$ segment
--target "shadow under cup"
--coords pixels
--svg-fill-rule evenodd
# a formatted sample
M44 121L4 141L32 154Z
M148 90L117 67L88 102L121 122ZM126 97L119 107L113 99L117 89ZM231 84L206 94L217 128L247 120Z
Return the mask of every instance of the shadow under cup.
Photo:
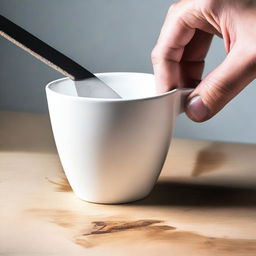
M99 203L125 203L143 198L149 194L158 178L168 151L176 116L178 112L180 101L179 91L175 90L161 95L156 94L153 75L140 73L102 73L96 75L118 93L123 99L88 98L75 96L74 82L67 78L57 80L50 83L46 86L47 98L52 128L60 159L68 180L75 194L80 198L87 201Z

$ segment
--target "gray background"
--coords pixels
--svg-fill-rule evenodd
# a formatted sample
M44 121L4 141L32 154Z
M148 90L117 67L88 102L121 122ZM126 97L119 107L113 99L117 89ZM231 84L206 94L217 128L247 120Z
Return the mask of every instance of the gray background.
M50 0L0 0L0 13L17 23L40 38L94 72L121 71L152 72L150 53L155 43L168 8L172 1L159 0ZM47 82L62 76L4 39L0 38L0 109L31 112L46 112L47 110L44 86ZM255 107L256 87L251 84L219 114L209 121L201 124L193 123L184 115L180 117L177 123L175 135L178 137L256 143L256 128ZM224 59L225 55L222 39L215 39L208 55L205 72L208 72Z

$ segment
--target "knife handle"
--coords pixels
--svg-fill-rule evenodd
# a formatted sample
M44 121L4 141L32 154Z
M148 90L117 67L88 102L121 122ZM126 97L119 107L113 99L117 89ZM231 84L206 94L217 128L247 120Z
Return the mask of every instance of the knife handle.
M19 26L9 20L1 15L0 16L0 35L2 36L16 45L29 53L49 66L54 69L73 80L80 80L95 77L91 72L87 70L71 59L55 49L39 39Z

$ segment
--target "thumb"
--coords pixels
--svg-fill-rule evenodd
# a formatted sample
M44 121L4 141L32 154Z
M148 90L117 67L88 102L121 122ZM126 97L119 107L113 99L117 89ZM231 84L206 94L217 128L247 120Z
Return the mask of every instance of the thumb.
M197 122L202 122L208 120L218 112L233 98L253 80L256 78L256 55L254 50L251 51L243 49L236 49L234 47L221 64L204 78L187 99L186 112L190 119Z

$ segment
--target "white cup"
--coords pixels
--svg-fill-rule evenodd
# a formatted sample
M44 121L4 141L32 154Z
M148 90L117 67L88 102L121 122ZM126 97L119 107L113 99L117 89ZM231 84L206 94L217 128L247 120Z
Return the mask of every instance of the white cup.
M150 74L138 73L102 73L96 75L118 93L123 99L110 99L77 97L74 87L74 83L68 78L59 79L50 83L46 86L47 99L52 127L57 148L62 165L68 180L75 194L83 200L99 203L123 203L141 199L149 194L158 178L166 157L171 139L176 117L182 111L183 99L192 89L176 89L158 96L155 90L154 76Z

